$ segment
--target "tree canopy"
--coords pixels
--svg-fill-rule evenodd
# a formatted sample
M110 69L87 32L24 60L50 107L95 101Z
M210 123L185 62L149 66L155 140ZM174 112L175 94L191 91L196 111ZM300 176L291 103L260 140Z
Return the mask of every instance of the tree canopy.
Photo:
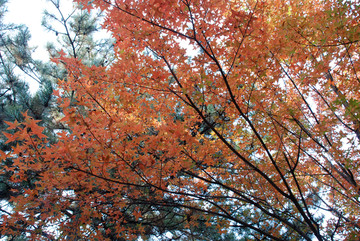
M36 174L35 188L26 190L22 198L12 200L16 205L12 212L2 216L2 229L8 231L26 230L32 239L50 239L129 240L154 236L185 240L192 239L206 240L206 226L220 238L256 240L358 240L360 231L359 195L360 87L359 70L360 8L354 1L322 0L273 1L269 0L136 0L77 0L86 9L99 8L107 14L103 27L110 31L114 39L114 58L109 66L92 66L61 51L54 61L67 67L67 78L59 81L56 95L64 116L60 122L68 128L57 133L57 143L49 143L37 121L24 113L24 123L6 122L13 133L6 133L7 143L18 142L11 152L1 152L2 159L11 158L14 163L7 170L13 172L12 181L21 183L30 171Z

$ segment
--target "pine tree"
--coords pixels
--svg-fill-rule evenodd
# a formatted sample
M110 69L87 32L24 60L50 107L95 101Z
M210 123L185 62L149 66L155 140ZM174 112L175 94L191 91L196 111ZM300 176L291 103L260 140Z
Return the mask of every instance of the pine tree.
M7 129L6 121L23 121L21 113L27 111L29 115L38 120L42 120L44 123L50 119L49 112L51 106L53 85L47 76L40 74L38 66L39 62L34 60L32 56L33 49L29 45L29 41L31 36L27 27L23 25L5 24L3 20L6 10L6 0L0 1L0 94L0 149L7 152L11 146L17 143L6 144L2 132ZM6 173L0 176L0 199L6 199L13 195L23 187L11 184L8 180L12 173ZM28 84L24 79L30 78L38 82L40 86L34 95L30 93ZM11 160L3 160L1 165L11 165ZM23 185L28 187L32 183L28 183ZM9 189L15 189L15 192Z
M75 6L73 11L70 13L65 13L62 9L62 4L61 0L49 0L54 7L54 11L45 10L42 24L47 31L54 33L57 39L56 43L53 41L48 44L47 48L52 58L60 57L59 53L62 49L66 55L80 60L88 66L106 66L110 64L113 58L113 42L109 35L104 38L105 33L101 28L99 21L103 19L102 12L92 12L90 13L79 6ZM95 34L102 34L101 38L96 38ZM66 79L66 75L62 77Z
M28 44L31 37L29 29L24 25L4 24L3 19L6 12L6 6L7 0L0 0L0 118L0 149L5 152L18 143L14 142L5 144L6 139L3 133L9 126L5 122L22 121L24 111L35 120L41 120L40 124L45 127L44 133L49 137L50 143L57 142L54 133L61 129L67 129L61 123L61 110L56 104L56 100L53 94L58 79L66 79L67 73L65 66L51 61L41 61L33 58L34 48ZM66 15L63 11L60 0L50 0L55 8L45 10L42 25L48 30L54 33L54 39L50 39L47 47L50 57L54 59L59 56L61 49L65 55L79 59L88 65L100 65L105 66L111 63L112 42L110 38L104 38L97 40L94 35L100 30L99 21L102 17L100 13L93 14L83 10L76 6L70 14ZM25 189L32 189L38 174L34 172L29 172L28 182L14 183L8 180L14 173L4 171L4 165L12 166L12 159L1 160L0 191L0 200L11 200L11 197L21 195ZM40 85L34 94L30 92L28 81L30 79L34 80ZM24 230L19 230L16 240L21 240L27 227L24 224ZM0 215L7 211L1 208ZM44 232L42 236L48 236Z

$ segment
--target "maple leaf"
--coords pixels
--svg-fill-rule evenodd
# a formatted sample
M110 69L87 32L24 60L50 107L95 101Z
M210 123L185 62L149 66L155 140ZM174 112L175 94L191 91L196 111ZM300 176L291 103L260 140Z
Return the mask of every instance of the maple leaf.
M47 138L45 137L47 136L42 133L44 129L44 127L39 126L37 123L41 122L41 120L37 120L30 119L27 123L27 127L31 132L33 134L40 138Z
M8 157L8 154L5 152L1 150L0 151L0 159L1 157L3 161L4 160Z
M8 126L7 130L15 129L19 126L19 122L16 120L13 122L4 121L9 127Z
M3 136L4 134L7 139L8 140L4 143L7 144L13 142L15 142L18 138L18 136L17 135L4 132L3 131Z

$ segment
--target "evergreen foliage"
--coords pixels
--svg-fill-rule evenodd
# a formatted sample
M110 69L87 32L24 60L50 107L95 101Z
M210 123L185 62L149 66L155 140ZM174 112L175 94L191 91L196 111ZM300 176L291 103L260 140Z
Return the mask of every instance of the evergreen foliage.
M56 104L56 99L53 92L57 85L57 79L66 79L67 73L64 65L55 63L50 60L38 60L33 58L34 49L29 43L31 36L29 29L24 25L7 24L3 23L6 12L7 0L0 0L0 133L0 150L7 152L18 143L14 142L5 144L6 139L3 133L9 126L5 122L23 121L22 113L26 112L30 116L36 120L40 120L40 125L45 127L44 132L50 139L50 144L56 142L55 133L59 130L67 128L58 121L62 117L61 110ZM45 9L42 25L48 30L54 33L54 39L50 39L47 48L51 58L57 58L61 49L66 55L80 59L89 65L106 65L111 63L112 42L110 38L103 38L97 41L94 35L100 30L99 23L102 14L93 14L76 7L67 16L63 11L60 0L55 1L51 0L55 10ZM11 159L1 160L0 169L0 200L8 200L12 197L21 195L25 189L32 189L38 174L34 172L29 172L27 181L20 184L11 182L10 178L14 173L5 171L4 166L10 166L14 163ZM30 79L38 83L39 87L34 93L30 92L28 81ZM26 237L20 229L18 236L9 236L11 240L22 240ZM6 211L1 209L0 214Z

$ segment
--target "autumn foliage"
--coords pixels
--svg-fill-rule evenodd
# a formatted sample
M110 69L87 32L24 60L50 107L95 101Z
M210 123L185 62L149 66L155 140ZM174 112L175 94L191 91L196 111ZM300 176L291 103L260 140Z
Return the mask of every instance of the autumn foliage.
M167 233L185 240L189 235L201 240L201 232L194 232L197 226L211 227L221 234L233 232L250 240L358 240L360 231L360 155L359 151L360 131L360 63L359 58L360 22L360 7L353 1L294 0L290 1L218 0L95 0L89 6L87 0L78 0L88 9L98 7L107 12L104 25L116 40L115 48L116 60L110 67L86 67L80 60L63 57L55 61L68 67L68 81L59 81L56 94L63 116L61 123L69 129L57 132L58 143L49 145L37 122L27 117L25 123L9 123L8 142L19 142L11 153L2 153L2 158L12 159L12 181L20 183L32 176L34 180L33 186L11 200L15 204L12 212L2 216L2 232L13 233L26 230L32 239L67 239L112 240L121 237L127 240Z

